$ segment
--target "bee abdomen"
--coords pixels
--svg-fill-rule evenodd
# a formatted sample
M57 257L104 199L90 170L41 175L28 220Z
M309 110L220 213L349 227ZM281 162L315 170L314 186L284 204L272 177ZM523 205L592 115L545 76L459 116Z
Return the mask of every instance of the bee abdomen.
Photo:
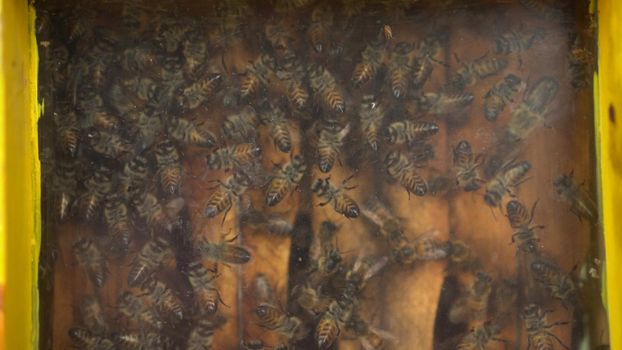
M291 137L285 121L284 123L274 126L272 132L275 144L280 151L286 153L290 153L292 146Z
M482 79L495 74L506 68L508 64L507 60L503 58L490 58L474 64L473 69L478 78Z
M63 152L71 157L75 157L77 155L78 147L80 139L80 131L78 127L74 126L67 126L59 128L59 136L58 134L60 148Z
M254 74L249 73L244 79L241 85L240 92L240 97L242 98L246 98L249 96L254 95L257 90L259 86L260 81L259 80Z
M274 206L280 202L285 196L289 191L289 183L284 179L276 177L272 180L269 186L266 197L266 204L269 206Z
M168 195L173 195L178 193L180 188L182 176L182 167L178 164L173 164L166 167L160 170L160 184L164 192Z
M324 24L320 22L315 22L310 25L309 32L309 37L312 45L315 51L319 53L323 52L324 46L324 41L325 31Z
M295 107L299 109L303 109L306 105L309 97L309 94L304 87L300 84L295 83L291 83L289 90L289 95L290 99L295 106Z
M318 153L319 157L318 161L319 169L325 173L329 172L332 168L338 156L338 151L334 147L327 145L322 146L318 146Z
M429 78L433 70L433 66L431 62L427 59L420 59L415 61L415 64L412 73L412 84L413 88L418 89L422 87Z
M376 71L376 67L368 62L362 62L357 64L354 70L353 75L351 80L354 87L358 87L364 84L368 81L375 75Z
M393 94L396 98L400 98L404 96L408 87L408 81L407 77L408 71L403 68L399 67L391 70L391 86Z
M209 198L203 213L209 218L212 218L216 216L226 210L232 207L232 199L230 194L218 188Z
M360 213L360 209L356 202L352 198L345 194L335 197L335 208L338 213L342 214L348 218L354 218L358 217Z
M418 196L424 196L428 190L428 186L426 181L413 169L405 173L400 179L400 183L409 193L413 193Z
M326 104L334 111L342 114L345 110L345 103L343 97L340 92L333 88L329 88L324 91L323 96Z
M325 315L321 319L316 328L315 336L318 348L322 350L327 349L331 346L340 334L340 330L335 320L333 320L331 316Z

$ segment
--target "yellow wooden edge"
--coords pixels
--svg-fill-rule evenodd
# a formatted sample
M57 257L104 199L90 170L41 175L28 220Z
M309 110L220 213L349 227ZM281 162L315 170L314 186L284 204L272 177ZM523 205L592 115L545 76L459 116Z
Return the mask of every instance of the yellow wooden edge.
M38 154L37 123L39 108L37 101L37 70L38 64L37 49L34 31L34 11L25 0L0 0L0 86L0 147L2 174L0 181L0 235L5 238L6 255L0 263L0 268L6 272L6 284L4 305L5 311L5 339L0 345L8 350L18 350L35 349L38 342L38 297L37 286L38 256L40 240L40 186Z
M598 151L600 155L600 169L601 198L607 263L606 276L607 281L606 290L610 332L611 349L622 350L622 92L622 7L622 2L618 0L601 0L598 4L599 25L598 30L599 49L598 62L599 71L598 88L598 98L599 112L596 125L598 145Z

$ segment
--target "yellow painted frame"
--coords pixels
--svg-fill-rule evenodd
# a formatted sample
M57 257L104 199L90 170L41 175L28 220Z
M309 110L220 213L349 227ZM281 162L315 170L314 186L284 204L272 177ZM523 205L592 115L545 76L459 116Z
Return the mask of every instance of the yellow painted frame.
M7 333L4 340L0 329L0 349L36 349L38 342L38 308L37 269L40 240L40 184L38 155L37 124L40 108L37 102L37 69L38 61L36 41L34 33L34 10L28 4L27 0L0 0L0 165L2 172L0 179L0 284L6 283L4 306ZM609 317L611 349L622 350L622 215L618 214L622 207L622 92L622 0L599 0L598 5L599 74L595 78L597 148L600 161L599 175L606 251L606 301Z

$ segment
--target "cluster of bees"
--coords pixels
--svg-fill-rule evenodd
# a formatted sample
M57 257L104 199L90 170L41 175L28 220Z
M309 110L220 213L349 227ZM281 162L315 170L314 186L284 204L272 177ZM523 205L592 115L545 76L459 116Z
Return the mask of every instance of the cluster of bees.
M310 194L349 220L364 220L383 247L383 254L347 258L334 242L345 226L326 219L315 236L320 248L305 267L305 280L291 288L289 309L279 306L272 281L258 273L254 283L256 323L279 336L280 344L265 344L259 339L241 339L240 349L334 348L340 338L356 339L365 350L391 348L400 338L376 326L358 310L367 284L390 264L407 267L430 260L448 260L449 271L467 271L474 280L450 306L450 322L472 324L473 328L450 346L456 349L485 349L507 325L521 287L493 280L466 242L425 237L412 240L387 201L372 193L362 204L353 199L350 178L338 183L330 177L334 167L380 167L389 186L402 186L409 196L424 197L455 191L482 192L482 205L504 209L518 253L525 257L532 282L567 308L579 304L579 293L572 275L543 253L536 230L543 227L532 222L537 205L522 203L516 195L519 186L529 178L531 162L519 159L521 146L534 130L543 125L561 84L554 76L539 77L528 84L525 77L508 72L509 56L525 54L547 35L545 28L511 28L491 40L489 54L465 62L456 54L457 68L449 69L445 54L450 32L439 26L424 36L398 41L388 18L408 18L409 4L389 1L361 2L356 1L324 2L295 0L275 2L269 18L259 28L244 26L254 10L249 1L214 2L212 22L179 15L172 4L110 3L121 12L118 24L85 2L71 7L39 11L37 27L41 57L40 91L45 111L41 121L41 150L46 222L58 224L74 221L93 227L95 235L79 235L71 247L77 264L83 269L96 292L112 279L126 279L128 289L117 297L114 318L95 293L79 303L79 316L66 334L79 349L211 349L214 335L229 320L221 314L222 298L215 284L221 268L254 262L251 250L231 240L213 242L193 232L183 187L190 176L187 155L201 155L205 172L221 171L226 177L216 182L200 214L207 218L226 217L231 209L240 208L249 192L262 192L263 202L253 206L276 207L294 191ZM429 164L435 157L434 137L446 126L461 128L472 113L494 123L505 110L510 119L500 129L497 147L489 154L477 153L467 139L455 142L451 172L434 176ZM527 290L522 314L530 345L537 349L568 348L551 329L563 323L548 323L545 303ZM556 192L582 221L597 222L596 206L570 173L560 175L552 181ZM568 63L574 89L589 86L591 55L576 39ZM251 206L240 215L278 235L290 235L293 226L283 218L265 215ZM536 0L519 0L523 10L551 21L563 15L563 10ZM288 155L290 160L267 170L262 163L268 152L259 140L259 131L269 134L275 151ZM227 53L244 44L261 48L249 62L229 62ZM431 91L427 86L434 70L449 70L449 78L443 90ZM109 265L131 261L127 276L109 275ZM216 105L229 111L216 126L209 111ZM484 81L493 83L484 96L475 96L472 91ZM357 29L368 31L360 45L349 46ZM466 113L476 97L484 99L484 110ZM178 285L189 285L190 295L182 295ZM295 129L301 131L301 146L296 146ZM198 111L204 114L203 120L187 117ZM111 319L123 320L117 328ZM41 274L49 269L42 263Z

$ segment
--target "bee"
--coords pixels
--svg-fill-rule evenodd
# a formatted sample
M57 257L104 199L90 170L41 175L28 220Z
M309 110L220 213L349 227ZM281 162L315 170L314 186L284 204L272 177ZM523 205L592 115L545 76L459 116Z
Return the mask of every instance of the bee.
M497 324L489 321L474 329L468 334L461 339L456 347L456 350L485 350L491 341L505 342L505 341L496 337L501 331L501 327Z
M480 187L480 183L484 182L480 176L478 169L483 164L483 158L481 154L474 155L471 145L465 140L461 140L453 150L453 162L456 169L456 183L467 192L477 191Z
M53 113L56 126L56 136L58 147L63 153L71 157L76 157L77 155L80 142L80 130L78 126L78 121L76 113L72 111L71 112L67 106L67 110L60 113Z
M216 271L205 268L201 261L190 262L188 266L188 279L192 288L195 301L198 308L207 314L213 314L217 312L220 301L219 291L215 287L213 282L218 276Z
M227 321L221 316L217 316L215 317L203 317L199 319L190 332L185 349L188 350L207 350L211 349L214 341L214 331L222 326Z
M393 33L392 29L390 25L384 25L382 29L383 33L384 36L387 41L392 39L393 37Z
M262 123L268 126L270 136L272 137L275 147L283 153L290 153L292 146L292 142L287 119L284 112L279 107L272 107L269 111L260 115L260 119Z
M209 260L222 262L228 264L245 264L251 260L251 253L245 248L239 245L233 244L229 242L213 243L203 239L198 241L196 248L197 252L203 257Z
M336 160L338 159L344 138L346 137L350 130L349 124L342 128L336 127L334 128L329 126L320 128L318 133L317 146L317 155L319 170L325 173L329 172L332 168Z
M513 101L513 96L519 91L521 83L521 79L513 74L509 74L505 78L494 85L485 95L484 110L485 118L489 121L495 121L499 115L505 108L506 104Z
M259 157L261 153L261 149L258 145L250 143L244 143L216 149L209 157L207 161L208 168L213 169L221 169L227 171L234 169L242 168L255 162Z
M346 326L359 340L363 349L366 350L377 350L386 349L389 343L398 341L397 337L386 331L377 328L370 325L355 312L348 322Z
M496 74L503 70L507 67L508 63L507 59L503 58L487 57L482 57L471 62L467 63L462 62L457 58L458 61L462 66L452 78L451 85L456 91L461 91L466 87L473 85L479 80L482 80L488 77Z
M190 30L184 39L181 44L181 52L184 59L183 71L185 76L189 78L195 77L201 72L205 65L208 55L208 42L203 38L203 34L196 30Z
M279 333L289 340L296 341L304 338L306 332L301 320L297 317L288 315L279 308L269 303L261 302L255 309L255 314L259 321L260 326L269 330Z
M533 229L545 227L542 225L538 225L532 226L533 217L537 202L535 202L530 213L528 210L522 203L516 200L510 200L505 207L510 225L514 230L512 237L512 243L517 242L519 249L527 253L536 254L538 253L538 245L539 239Z
M409 85L409 79L414 62L414 53L415 53L413 45L405 42L400 42L395 47L391 55L391 59L389 65L389 76L392 94L397 98L405 96Z
M163 323L159 315L156 310L152 308L144 295L137 296L130 292L124 292L118 297L117 306L120 315L130 320L132 325L136 326L140 325L140 327L145 328L159 330L163 328Z
M354 308L355 298L348 293L344 293L330 303L326 311L320 319L315 329L315 338L318 348L322 350L329 349L338 338L340 336L341 330L351 318Z
M88 296L83 299L80 305L80 309L82 317L83 324L91 331L95 334L104 334L108 333L109 329L109 325L105 314L101 304L96 296Z
M168 195L173 195L179 193L182 177L182 168L178 151L170 140L164 140L156 145L155 154L156 162L158 170L159 183L164 193Z
M210 131L200 128L192 122L186 119L174 117L169 119L167 130L168 134L173 140L184 143L201 147L212 147L216 145L216 136Z
M334 21L333 13L327 5L318 5L312 10L308 34L310 42L314 50L319 53L322 53L327 46L327 41L330 37L329 33Z
M166 284L152 277L147 278L140 287L147 297L155 306L159 312L165 315L172 315L176 320L181 321L184 317L184 310L182 302Z
M371 196L364 204L360 210L364 217L376 225L380 230L379 234L388 240L393 240L404 236L403 228L399 219L392 214L390 209L383 204L376 196Z
M396 150L393 150L387 154L384 161L388 175L399 182L406 190L409 195L412 193L418 196L423 196L428 192L428 187L426 182L417 171L413 163L402 153Z
M145 192L139 192L132 198L131 203L139 217L146 222L148 227L169 232L173 229L173 220L176 219L179 213L184 207L185 202L180 196L171 200L163 205L153 193Z
M274 58L268 54L263 53L250 64L247 66L246 75L241 84L240 91L240 97L243 99L247 98L256 93L260 87L267 87L271 78L275 71L276 67Z
M374 151L378 151L379 135L385 116L385 109L378 103L373 95L364 95L359 109L360 127L365 139L369 145Z
M422 112L434 115L447 115L457 113L462 111L472 103L474 99L474 95L466 92L450 93L445 93L425 92L416 98L417 108Z
M572 171L568 174L564 174L557 177L552 181L557 195L565 202L570 205L571 212L577 216L580 220L584 218L594 222L598 219L597 208L596 204L589 194L582 190L578 184L576 184L573 178L573 173Z
M475 280L469 289L460 297L452 305L449 312L449 319L454 323L458 323L484 319L487 315L489 298L492 290L492 278L482 271L478 271L475 276Z
M552 297L561 301L563 306L567 308L567 303L575 300L577 291L574 283L570 275L563 274L560 268L556 265L550 262L540 259L531 263L531 271L535 280L540 283L550 291Z
M341 113L345 113L345 103L343 95L338 86L333 75L323 66L319 64L314 64L309 67L309 80L310 86L317 100L330 110L334 112Z
M142 151L152 146L158 138L164 131L164 126L160 116L151 114L144 110L135 110L127 113L123 116L123 120L127 122L129 131L128 132L137 142L138 150Z
M259 127L260 121L255 111L252 107L246 107L236 114L233 114L226 117L222 124L222 132L226 138L234 142L249 142L249 140L255 140L257 136L257 128Z
M375 40L368 44L361 54L361 61L355 67L352 76L351 81L354 87L358 87L364 84L369 80L374 78L384 62L386 54L386 43L382 40Z
M73 243L72 250L75 256L79 266L83 268L86 272L93 285L97 287L102 287L107 280L108 270L108 265L106 259L101 250L96 244L95 242L87 238L81 238Z
M386 132L387 139L389 143L398 145L406 143L411 144L421 142L434 135L439 132L439 126L435 123L418 121L420 122L415 122L408 120L404 120L402 121L397 121L392 123L387 127Z
M133 232L131 221L128 214L128 208L125 201L121 195L114 193L106 196L103 212L103 217L109 232L113 238L121 247L123 251L127 251L129 247L132 238Z
M222 74L213 72L204 76L203 76L187 85L183 87L179 88L179 94L176 98L177 106L181 111L185 111L194 110L207 102L209 96L213 95L221 84Z
M502 54L507 55L513 53L518 53L523 52L532 47L532 45L543 39L545 35L545 30L542 28L536 28L529 30L512 30L505 33L495 39L493 47L494 51L498 54Z
M567 322L557 322L550 324L547 323L547 319L546 317L547 311L543 310L539 305L531 304L525 307L522 314L527 332L528 336L529 347L533 347L538 350L550 350L554 349L554 340L556 340L560 345L566 349L570 349L554 334L549 329L553 327L567 324Z
M411 248L414 254L413 257L420 261L425 261L445 259L450 257L451 251L451 247L449 243L445 241L440 241L428 235L424 235L421 237L419 237L413 241ZM397 245L393 244L394 246L398 247Z
M117 334L115 336L116 343L123 349L132 350L164 350L169 348L164 336L152 331L140 330L142 331L124 331Z
M148 174L149 176L148 163L147 159L139 155L124 164L121 172L118 177L120 190L123 196L127 199L133 196L136 191L141 190L145 187Z
M169 243L163 238L158 236L146 242L134 258L130 266L130 270L128 274L128 285L135 287L140 285L161 266L174 260L174 254Z
M53 208L56 218L61 222L68 218L73 204L76 197L76 192L78 184L76 177L76 165L74 161L61 161L57 163L52 182L53 193Z
M112 350L117 349L115 345L110 339L94 335L88 329L74 327L69 329L68 334L71 339L76 346L81 349L106 350Z
M441 43L442 37L438 35L428 35L420 43L413 63L411 75L411 85L416 89L422 88L432 74L433 68L433 62L436 61L434 57L441 51Z
M106 158L115 159L121 159L125 156L132 153L133 147L131 143L115 133L107 131L91 128L87 133L87 143L94 152Z
M347 182L351 179L351 177L344 179L340 186L334 186L330 181L330 177L323 179L317 179L312 185L311 190L317 194L324 202L320 203L319 206L324 206L329 203L331 203L336 212L343 215L348 218L354 218L358 217L360 210L356 202L349 196L344 191L356 188L347 186Z
M296 54L293 49L294 33L285 21L277 21L273 20L266 24L264 32L267 39L275 54L278 59L286 59L295 57Z
M112 192L113 184L110 170L102 166L94 172L93 176L85 181L85 185L87 192L79 198L78 205L81 219L88 223L98 218L100 209L108 193Z
M573 43L570 51L568 55L568 68L571 78L571 84L574 88L578 89L587 88L592 82L592 78L595 64L594 53L588 48L582 47L580 37L577 36Z
M250 208L245 208L238 214L241 227L252 226L258 230L280 236L286 236L292 233L293 227L292 223L279 215L267 215L259 210L249 207Z
M302 179L306 170L306 166L303 157L300 155L294 155L289 162L283 165L275 165L275 175L270 182L266 194L266 204L269 206L274 206L280 202L293 188L295 188Z
M484 198L485 201L489 206L494 207L501 205L501 200L506 193L513 194L512 190L526 180L525 177L532 166L526 161L518 163L509 162L486 184L486 192Z
M223 223L228 212L231 208L234 202L237 202L239 198L251 184L251 180L245 173L237 172L227 178L225 182L220 182L215 192L209 197L204 210L204 215L211 219L224 211L225 213L223 219Z
M285 80L288 97L290 101L296 108L301 110L305 108L309 98L309 92L303 81L305 79L306 73L305 69L299 60L290 60L283 65L283 73L281 79ZM279 76L279 72L277 72L277 76Z

